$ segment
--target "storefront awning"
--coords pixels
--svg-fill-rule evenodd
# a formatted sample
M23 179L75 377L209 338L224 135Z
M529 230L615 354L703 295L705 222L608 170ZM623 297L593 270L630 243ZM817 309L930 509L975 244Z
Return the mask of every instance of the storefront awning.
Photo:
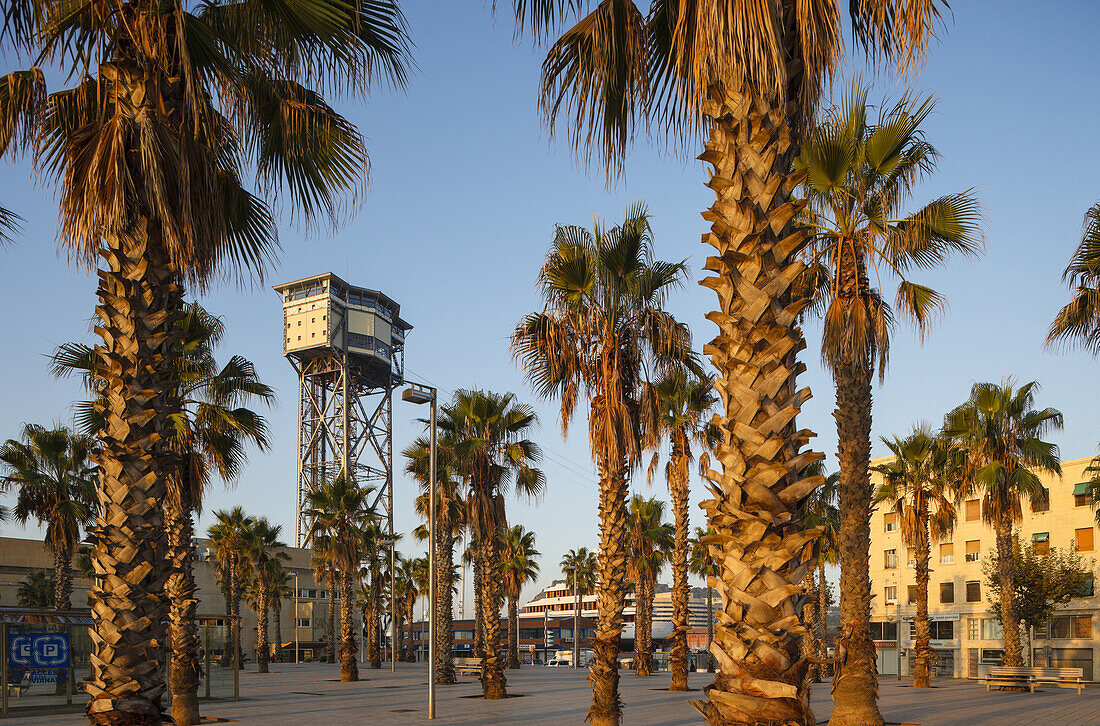
M1049 539L1049 532L1040 532L1038 533L1034 533L1032 537L1032 542L1047 542Z
M1090 484L1089 482L1076 483L1073 490L1073 495L1076 496L1089 494Z

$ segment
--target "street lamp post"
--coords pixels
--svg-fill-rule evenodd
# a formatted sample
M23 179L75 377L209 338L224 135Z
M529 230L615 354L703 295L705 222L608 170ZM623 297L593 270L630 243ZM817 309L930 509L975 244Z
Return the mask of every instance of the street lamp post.
M437 433L436 429L437 391L434 387L414 383L402 393L402 399L415 404L430 403L429 488L429 545L428 549L429 565L429 587L428 656L429 660L428 689L428 719L435 720L435 693L437 661L436 656L436 605L437 600L436 555L436 479Z

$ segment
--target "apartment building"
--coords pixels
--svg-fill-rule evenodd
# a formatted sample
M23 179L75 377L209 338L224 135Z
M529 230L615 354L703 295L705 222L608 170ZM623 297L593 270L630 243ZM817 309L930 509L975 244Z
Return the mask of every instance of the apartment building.
M999 665L1003 654L1000 624L991 611L990 597L981 564L992 555L995 541L993 529L981 520L981 501L976 498L960 503L957 509L957 523L952 535L932 543L930 560L929 613L933 648L937 655L933 675L960 678L977 678L986 675L990 666ZM913 618L916 610L915 555L903 542L896 514L881 506L871 516L870 574L872 583L871 632L876 644L880 674L909 674L915 633ZM1077 548L1087 560L1095 552L1097 527L1086 484L1091 476L1084 471L1092 457L1062 463L1062 477L1040 474L1049 502L1045 505L1022 504L1023 517L1016 530L1021 539L1040 547ZM1073 600L1033 634L1033 655L1036 665L1083 668L1086 680L1100 677L1100 601L1091 582L1086 595Z

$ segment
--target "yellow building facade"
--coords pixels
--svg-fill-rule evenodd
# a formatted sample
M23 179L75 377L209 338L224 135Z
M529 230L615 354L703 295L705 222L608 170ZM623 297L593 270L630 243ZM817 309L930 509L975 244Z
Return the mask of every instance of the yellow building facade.
M981 564L991 557L995 546L994 530L981 519L981 501L976 498L958 504L955 531L931 545L928 604L933 647L937 655L933 674L943 677L978 678L987 674L990 666L999 665L1002 652L1000 623L991 612L991 601ZM914 553L904 544L897 519L888 506L881 506L871 514L870 574L872 583L871 632L876 644L879 673L909 675L914 641L913 617L916 611ZM1095 513L1084 485L1092 475L1084 473L1092 457L1063 462L1063 476L1039 475L1049 494L1049 505L1036 507L1025 501L1022 505L1023 516L1015 531L1024 543L1033 542L1039 547L1078 548L1086 562L1094 556L1097 543ZM1090 586L1091 595L1075 599L1057 611L1045 627L1035 629L1032 646L1035 665L1082 668L1086 679L1094 680L1100 673L1100 600ZM874 461L872 465L889 461L885 458ZM881 481L873 474L875 486ZM1023 641L1026 650L1028 632Z

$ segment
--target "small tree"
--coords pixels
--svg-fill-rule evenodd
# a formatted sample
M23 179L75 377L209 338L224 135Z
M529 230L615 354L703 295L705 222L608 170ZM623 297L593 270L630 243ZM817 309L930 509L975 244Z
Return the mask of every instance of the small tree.
M1058 608L1069 603L1073 598L1085 596L1090 591L1096 565L1096 559L1085 560L1075 548L1053 548L1043 552L1033 544L1024 545L1017 536L1014 541L1014 570L1012 599L1015 615L1028 631L1033 627L1041 627ZM997 618L1001 619L1000 584L995 555L985 558L982 570L991 593L992 611Z

